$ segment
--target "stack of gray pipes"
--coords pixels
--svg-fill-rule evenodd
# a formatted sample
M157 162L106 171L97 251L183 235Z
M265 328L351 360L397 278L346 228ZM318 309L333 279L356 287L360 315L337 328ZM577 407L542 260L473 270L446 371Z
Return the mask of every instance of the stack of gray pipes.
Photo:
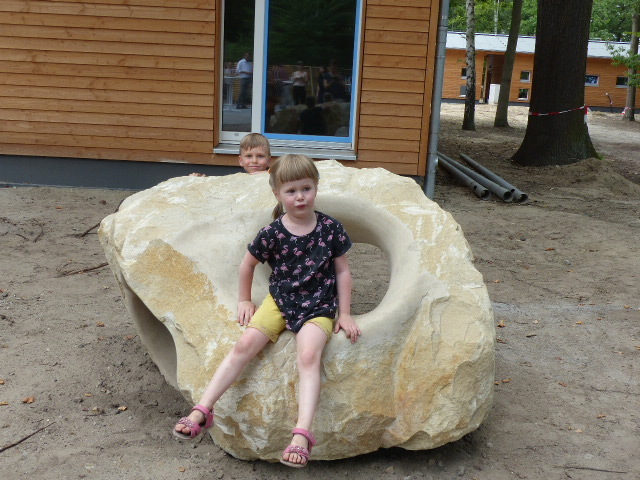
M477 162L465 154L459 156L476 169L474 170L462 164L439 152L436 152L440 163L438 164L467 186L481 199L485 200L489 199L492 194L506 202L515 201L522 204L528 200L528 195L509 183L505 180Z

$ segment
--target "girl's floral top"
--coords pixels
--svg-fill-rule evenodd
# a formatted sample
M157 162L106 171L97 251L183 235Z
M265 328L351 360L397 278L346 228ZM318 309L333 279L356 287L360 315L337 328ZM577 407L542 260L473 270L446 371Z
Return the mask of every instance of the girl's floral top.
M316 211L317 227L307 235L297 236L290 233L284 226L280 217L260 231L252 243L248 245L248 251L262 263L267 262L272 269L269 281L269 290L286 321L286 328L297 333L306 321L318 317L335 317L338 305L334 259L343 255L348 251L352 244L341 223L335 219Z

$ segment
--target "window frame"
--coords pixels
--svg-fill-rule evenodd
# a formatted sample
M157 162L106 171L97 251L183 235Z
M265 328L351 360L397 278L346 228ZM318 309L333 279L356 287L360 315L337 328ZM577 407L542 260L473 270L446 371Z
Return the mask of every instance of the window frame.
M531 83L531 71L529 70L521 70L520 73L520 82L525 83ZM527 73L527 78L525 79L523 79L523 74Z
M258 106L251 109L251 132L259 132L269 139L272 149L280 150L295 149L299 148L322 151L336 151L332 158L355 159L349 152L353 152L355 148L357 119L358 115L361 64L362 60L363 24L363 12L364 0L355 0L356 5L354 33L353 58L351 87L349 136L345 137L289 134L280 134L264 131L265 87L267 79L267 71L265 63L267 59L268 40L269 0L255 0L253 59L253 79L260 79L259 85L255 80L252 86L252 106ZM217 130L220 148L214 148L215 153L226 153L230 146L238 145L243 137L250 132L230 131L223 130L223 122L219 121ZM224 2L222 2L221 25L220 33L221 43L218 77L218 115L221 120L223 112L224 64ZM340 157L340 152L346 153Z
M528 101L529 99L530 93L530 89L528 88L519 88L518 91L518 96L517 100L524 101ZM526 92L526 96L521 96L521 92L524 92L522 91Z
M599 87L600 75L590 74L585 74L584 86L588 87ZM586 80L589 78L590 79L595 78L596 82L594 83L590 81Z
M629 77L627 76L617 76L616 78L616 82L615 87L618 88L628 88L628 83ZM619 79L626 79L625 83L619 83Z

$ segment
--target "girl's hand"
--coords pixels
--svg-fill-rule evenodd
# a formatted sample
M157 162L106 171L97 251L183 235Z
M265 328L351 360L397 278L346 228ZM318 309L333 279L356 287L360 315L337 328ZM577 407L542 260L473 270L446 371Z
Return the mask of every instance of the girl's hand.
M238 321L240 325L248 325L257 308L255 304L250 301L241 301L238 305Z
M361 330L360 329L353 318L348 314L339 314L334 330L334 333L338 333L340 329L344 330L346 335L351 341L351 343L355 343L358 339L361 334Z

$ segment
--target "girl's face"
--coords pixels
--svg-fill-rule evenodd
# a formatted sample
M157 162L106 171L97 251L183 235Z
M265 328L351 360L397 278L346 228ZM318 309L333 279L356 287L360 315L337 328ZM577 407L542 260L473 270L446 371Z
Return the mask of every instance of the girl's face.
M274 193L276 197L283 205L286 213L297 218L304 218L314 214L314 205L317 192L317 186L314 180L310 178L306 178L300 180L283 183Z

